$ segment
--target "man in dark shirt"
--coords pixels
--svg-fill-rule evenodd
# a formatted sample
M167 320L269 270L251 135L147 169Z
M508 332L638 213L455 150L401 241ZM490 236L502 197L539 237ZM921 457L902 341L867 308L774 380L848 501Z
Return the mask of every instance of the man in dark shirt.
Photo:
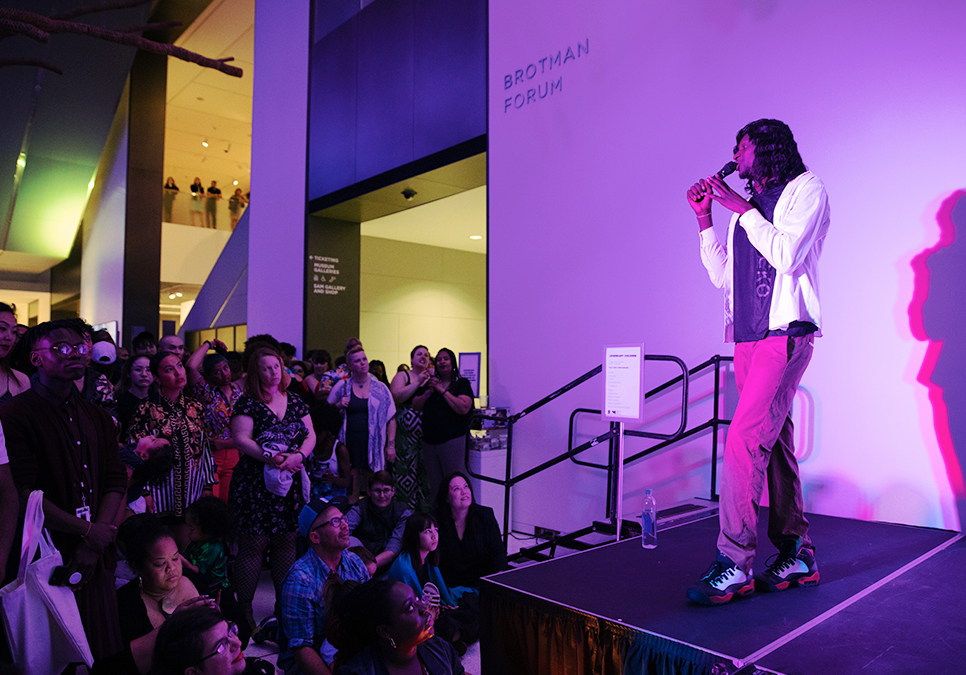
M116 426L107 411L83 399L73 384L85 371L91 347L78 321L63 320L44 323L32 328L24 338L30 348L30 362L39 369L31 382L31 388L0 406L0 420L4 429L14 482L24 502L32 490L43 490L45 523L66 563L65 579L74 592L95 660L122 650L113 574L116 562L114 544L116 529L113 523L122 502L127 480L126 469L119 458Z
M375 556L377 565L380 570L386 571L400 551L407 518L411 513L407 507L394 499L394 480L391 474L384 470L373 473L370 478L367 492L368 497L352 507L346 515L353 546L362 545Z
M206 226L211 229L216 229L216 211L217 203L221 198L221 191L216 186L216 181L213 180L210 187L207 189L206 212Z
M687 591L689 600L704 604L722 604L758 589L778 592L793 586L817 586L819 575L804 509L797 463L794 455L791 404L811 356L814 337L821 335L817 266L829 225L828 199L823 183L805 168L790 129L778 120L765 119L750 123L737 133L734 157L740 177L746 178L750 200L745 200L716 175L694 184L686 194L698 220L702 259L714 284L725 289L726 340L735 340L734 372L740 399L727 435L720 493L720 527L716 560L697 584ZM751 574L757 543L758 508L767 478L770 498L769 537L779 550L773 561L758 577ZM726 248L719 243L712 226L711 205L714 200L732 212Z

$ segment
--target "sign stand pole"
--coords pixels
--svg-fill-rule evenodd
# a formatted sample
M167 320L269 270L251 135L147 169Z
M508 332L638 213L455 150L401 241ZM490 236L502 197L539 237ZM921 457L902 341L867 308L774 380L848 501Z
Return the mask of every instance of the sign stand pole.
M623 465L624 457L624 422L619 420L617 424L618 436L617 468L616 466L617 476L616 524L617 536L617 541L621 541L622 523L622 497L624 493L623 486L624 469Z
M616 517L616 540L620 542L622 531L622 504L624 492L624 431L626 422L633 422L637 424L643 422L643 405L644 401L643 372L645 353L644 344L604 346L603 370L604 374L603 392L602 419L611 422L612 431L616 425L617 437L616 480L614 486L616 488L614 513Z

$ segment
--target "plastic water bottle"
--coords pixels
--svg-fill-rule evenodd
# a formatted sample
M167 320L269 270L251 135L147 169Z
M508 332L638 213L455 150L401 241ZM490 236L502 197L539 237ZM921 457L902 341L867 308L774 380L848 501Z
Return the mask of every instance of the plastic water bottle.
M641 518L642 530L642 547L645 549L653 549L657 547L656 527L657 515L656 502L650 489L647 489L642 504L642 514Z

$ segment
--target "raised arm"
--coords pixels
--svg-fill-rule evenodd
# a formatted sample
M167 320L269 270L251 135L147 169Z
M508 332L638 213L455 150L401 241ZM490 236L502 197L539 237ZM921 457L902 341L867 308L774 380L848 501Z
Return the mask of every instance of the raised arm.
M428 370L423 370L418 376L410 371L397 372L390 385L391 392L397 405L399 405L409 400L421 386L425 385L430 378L430 374Z

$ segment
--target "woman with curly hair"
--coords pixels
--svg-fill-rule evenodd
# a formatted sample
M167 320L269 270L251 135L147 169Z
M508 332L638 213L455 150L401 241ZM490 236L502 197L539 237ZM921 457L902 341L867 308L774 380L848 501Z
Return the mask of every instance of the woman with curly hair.
M429 608L407 584L389 579L374 579L353 588L343 597L336 601L337 624L331 632L339 649L336 672L340 675L376 675L380 673L422 673L428 675L461 675L465 672L456 651L451 644L434 635L434 620Z
M430 500L434 499L444 476L454 472L465 472L466 437L468 433L470 414L473 408L473 392L469 381L459 375L456 357L452 350L442 347L435 358L435 374L428 381L430 395L425 398L417 396L413 401L413 408L422 411L422 455L428 478Z

